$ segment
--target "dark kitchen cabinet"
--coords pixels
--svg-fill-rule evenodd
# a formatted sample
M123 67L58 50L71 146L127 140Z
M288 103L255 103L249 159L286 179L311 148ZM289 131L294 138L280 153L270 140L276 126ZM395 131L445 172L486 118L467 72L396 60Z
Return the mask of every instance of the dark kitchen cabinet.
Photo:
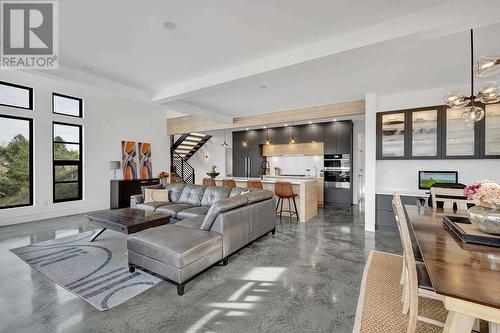
M325 154L350 154L352 147L352 130L353 126L351 121L339 121L335 122L327 123L324 126L324 145Z
M265 159L262 155L262 150L261 146L257 145L251 145L253 146L248 146L247 151L247 156L249 159L249 164L248 177L259 177L261 173L261 164Z
M323 142L324 138L323 137L323 126L320 124L308 124L306 125L300 126L298 131L300 134L299 142L301 143L322 142Z
M233 147L232 152L233 160L232 175L235 177L256 177L260 176L260 166L264 158L262 155L262 149L258 142L260 133L257 130L253 131L233 132ZM242 143L246 141L246 146ZM249 144L249 142L254 142L254 144Z

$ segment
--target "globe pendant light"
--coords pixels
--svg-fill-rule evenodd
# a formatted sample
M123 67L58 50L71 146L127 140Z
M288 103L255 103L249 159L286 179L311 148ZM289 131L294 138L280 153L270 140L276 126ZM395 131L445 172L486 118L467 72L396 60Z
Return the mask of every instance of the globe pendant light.
M486 57L487 56L482 57L478 64L474 65L474 58L473 29L470 30L471 62L471 66L470 70L471 78L471 92L469 97L457 92L449 92L445 99L445 103L453 109L463 109L463 117L466 122L477 122L484 118L485 113L483 108L476 105L475 104L476 99L479 99L482 103L487 104L495 103L500 101L500 92L495 82L487 82L481 86L476 97L474 87L474 77L475 73L482 77L491 75L500 70L500 57L496 58L492 56ZM484 59L490 59L486 63Z

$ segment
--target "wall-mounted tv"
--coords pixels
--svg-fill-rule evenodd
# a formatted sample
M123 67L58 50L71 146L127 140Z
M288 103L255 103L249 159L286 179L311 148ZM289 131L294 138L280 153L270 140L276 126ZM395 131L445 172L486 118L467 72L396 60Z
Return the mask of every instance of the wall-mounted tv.
M454 184L458 183L458 171L419 171L419 189L430 189L431 186L435 184Z

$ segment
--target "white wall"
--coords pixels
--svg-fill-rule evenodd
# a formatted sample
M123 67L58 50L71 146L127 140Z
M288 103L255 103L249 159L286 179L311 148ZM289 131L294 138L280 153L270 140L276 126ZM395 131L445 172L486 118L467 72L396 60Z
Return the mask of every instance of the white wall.
M220 172L219 178L226 177L228 172L231 173L231 165L228 169L228 159L232 159L232 152L231 148L225 148L221 146L224 141L224 131L203 132L204 134L213 136L187 161L195 170L195 180L196 184L202 184L203 179L208 177L206 173L211 171L213 164L217 167L216 171ZM226 138L227 143L232 147L232 136L230 131L227 131Z
M375 201L376 195L375 196L376 186L376 173L377 169L376 162L376 114L377 108L376 93L370 93L365 95L365 168L364 172L365 180L365 231L375 231L375 213L376 205Z
M364 142L365 134L365 120L354 119L353 122L353 170L352 180L353 192L353 204L358 204L364 195L364 172L365 164L364 166L365 156L365 140Z
M34 118L34 206L0 210L0 225L5 225L101 209L109 208L109 181L113 176L113 172L108 169L108 161L121 159L121 140L128 140L152 143L153 174L157 175L161 170L169 171L169 140L166 134L165 119L165 112L158 107L128 100L85 85L17 71L2 71L2 80L32 87L34 88L34 110L31 111L0 106L0 114ZM84 149L83 153L84 163L83 177L84 181L84 200L52 204L52 121L57 121L82 124L84 128ZM51 114L51 92L56 92L84 99L84 119L80 119Z

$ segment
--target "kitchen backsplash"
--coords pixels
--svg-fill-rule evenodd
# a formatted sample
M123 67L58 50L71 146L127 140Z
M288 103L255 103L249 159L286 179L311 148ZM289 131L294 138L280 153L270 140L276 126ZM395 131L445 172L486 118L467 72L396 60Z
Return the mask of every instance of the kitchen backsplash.
M281 174L294 175L301 175L317 177L320 175L320 172L323 168L324 160L323 156L275 156L271 157L266 158L270 163L271 168L270 173L271 176L275 176L275 168L277 167L281 169Z

